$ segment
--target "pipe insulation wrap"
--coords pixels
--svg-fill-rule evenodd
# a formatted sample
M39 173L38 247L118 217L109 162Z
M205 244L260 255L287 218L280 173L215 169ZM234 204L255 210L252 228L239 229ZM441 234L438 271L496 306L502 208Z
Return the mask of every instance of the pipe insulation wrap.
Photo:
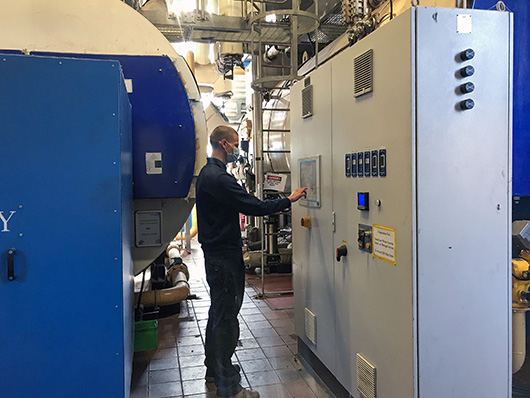
M524 363L526 354L526 313L529 309L513 309L513 314L512 318L513 326L512 334L513 332L512 357L512 373L515 374L521 368Z
M168 271L168 275L167 277L170 283L171 287L166 289L143 291L140 303L147 307L172 305L180 302L186 299L190 292L190 287L188 281L189 277L189 273L186 266L182 264L171 266ZM135 293L135 301L137 301L139 293Z

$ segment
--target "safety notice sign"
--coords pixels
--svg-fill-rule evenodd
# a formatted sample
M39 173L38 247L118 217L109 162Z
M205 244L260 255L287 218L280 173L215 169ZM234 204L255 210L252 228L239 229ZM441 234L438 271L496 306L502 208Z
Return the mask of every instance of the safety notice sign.
M373 249L372 256L381 260L385 261L394 265L396 264L396 230L392 228L384 226L377 225L373 225L372 230L372 245Z

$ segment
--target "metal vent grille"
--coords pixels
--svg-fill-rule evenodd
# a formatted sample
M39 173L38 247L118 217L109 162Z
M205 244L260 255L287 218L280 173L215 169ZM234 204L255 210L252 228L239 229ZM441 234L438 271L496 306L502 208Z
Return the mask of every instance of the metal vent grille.
M306 118L313 115L313 86L309 85L302 90L302 118Z
M316 344L316 315L313 313L307 308L305 308L305 331L306 335L310 341L314 344Z
M356 356L357 380L357 389L361 394L363 398L376 398L376 368L371 364L361 355L358 352Z
M354 59L354 97L358 97L369 92L373 91L373 50L371 49L364 53Z

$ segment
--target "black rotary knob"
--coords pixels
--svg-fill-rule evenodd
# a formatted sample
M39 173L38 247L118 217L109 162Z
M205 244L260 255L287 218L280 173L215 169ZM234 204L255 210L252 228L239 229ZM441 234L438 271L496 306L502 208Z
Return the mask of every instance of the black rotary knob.
M474 84L472 82L468 82L463 84L459 87L461 93L463 93L464 94L473 92L475 88Z
M464 61L470 60L474 58L475 54L474 50L469 48L461 52L460 55L461 60Z
M473 67L474 66L469 65L460 69L460 75L463 77L468 77L473 75L475 71Z
M460 102L460 108L463 110L469 110L473 108L475 104L473 100L471 99L466 99Z

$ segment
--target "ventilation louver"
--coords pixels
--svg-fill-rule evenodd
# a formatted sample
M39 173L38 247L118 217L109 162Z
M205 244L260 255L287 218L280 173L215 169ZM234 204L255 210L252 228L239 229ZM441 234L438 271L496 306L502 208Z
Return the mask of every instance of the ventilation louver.
M373 50L371 49L364 53L354 59L354 97L358 97L369 92L373 91Z
M313 86L309 85L302 90L302 118L306 118L313 115Z
M376 368L371 364L361 355L357 352L356 358L357 380L357 389L361 394L362 398L376 398Z
M313 313L307 308L305 308L305 332L308 339L314 344L316 344L316 315Z

